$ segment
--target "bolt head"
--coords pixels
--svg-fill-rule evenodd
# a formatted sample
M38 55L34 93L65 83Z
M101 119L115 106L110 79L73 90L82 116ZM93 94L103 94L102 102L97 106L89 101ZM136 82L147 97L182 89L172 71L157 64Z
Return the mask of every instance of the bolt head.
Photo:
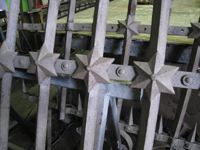
M67 63L66 61L62 63L61 66L62 70L67 71L65 70L69 69L70 66L68 62Z
M191 83L192 85L193 80L191 76L187 75L186 75L182 77L182 84L186 86L190 85Z
M117 67L117 72L116 72L119 77L126 75L126 70L124 68L120 67L118 69Z
M19 63L19 66L24 67L26 64L26 60L23 58L21 58L18 63Z
M185 82L190 83L192 82L192 79L190 77L186 77L185 80Z
M124 69L120 69L119 72L122 76L123 75L125 74L125 70Z

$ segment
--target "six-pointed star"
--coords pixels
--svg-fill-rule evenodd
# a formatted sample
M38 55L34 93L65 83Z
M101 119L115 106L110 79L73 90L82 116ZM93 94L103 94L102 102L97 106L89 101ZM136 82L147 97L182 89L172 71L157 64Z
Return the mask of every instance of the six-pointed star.
M76 71L73 76L73 78L80 79L84 79L86 85L88 89L88 93L97 83L102 83L109 84L110 82L110 80L107 73L107 70L114 60L114 59L109 58L105 58L101 57L100 56L97 49L95 48L93 48L88 55L84 55L76 54L77 61L78 65L78 69Z
M0 78L2 78L5 72L13 72L11 73L15 72L14 64L13 62L16 56L17 56L17 52L13 52L9 51L9 49L6 41L5 40L1 46L0 51Z
M128 37L129 36L128 38L133 35L137 35L139 34L138 29L137 29L140 23L141 22L138 22L134 21L130 15L129 15L127 20L125 21L118 21L119 25L119 30L118 28L117 34L124 34L127 29L128 34L127 32Z
M37 71L38 83L39 84L41 84L46 77L49 76L57 76L57 74L55 68L55 63L57 59L60 55L61 54L57 54L49 53L45 44L44 43L39 52L30 52L31 63L27 71L29 73L33 73L34 75Z
M177 71L180 68L176 67L167 65L163 65L165 64L156 67L156 72L151 65L155 58L159 58L155 61L158 61L157 63L160 64L158 63L162 64L162 62L159 62L160 59L161 61L161 57L159 53L156 53L150 60L149 62L134 62L134 63L136 66L136 70L138 75L136 77L131 85L131 88L136 88L145 89L146 92L149 99L149 100L153 100L157 95L158 94L162 92L163 93L175 94L172 84L171 79Z

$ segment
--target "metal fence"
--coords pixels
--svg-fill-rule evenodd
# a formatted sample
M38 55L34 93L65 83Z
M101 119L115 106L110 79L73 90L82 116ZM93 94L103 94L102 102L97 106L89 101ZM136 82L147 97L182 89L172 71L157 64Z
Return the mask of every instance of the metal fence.
M20 0L11 0L6 39L1 46L0 53L0 76L2 80L0 106L0 150L7 150L10 99L11 91L12 76L32 80L38 79L39 89L36 140L35 150L44 150L46 145L46 133L50 126L47 124L50 88L50 84L62 86L60 119L64 118L67 111L72 110L65 108L67 88L83 90L86 94L83 113L79 110L72 111L74 115L83 116L83 122L81 144L81 149L87 150L102 149L104 141L105 130L107 130L110 136L112 150L125 149L125 146L121 144L121 136L125 138L128 144L128 149L133 149L133 144L137 145L137 150L151 150L154 146L154 140L164 143L164 147L171 147L171 149L189 149L196 150L200 149L200 145L195 142L196 126L187 139L179 138L179 134L191 92L191 89L199 89L200 85L200 74L196 72L198 68L200 53L198 38L199 38L199 23L192 24L192 27L185 28L179 27L169 27L170 16L173 0L156 0L154 4L152 22L152 26L139 26L140 22L135 21L135 16L137 0L129 0L127 15L127 19L116 24L107 24L107 19L109 0L97 0L95 8L93 24L73 24L76 0L70 0L68 18L66 24L57 25L57 20L59 0L50 0L49 4L47 20L46 24L22 24L17 26ZM192 52L187 72L177 70L180 68L164 64L167 39L168 33L175 35L183 35L191 38L195 38ZM171 134L163 133L161 117L158 128L156 128L161 93L175 94L173 87L184 88L173 125ZM17 27L22 29L31 30L45 29L45 40L39 52L30 52L30 56L20 56L15 52L15 44ZM144 62L134 61L134 67L128 65L130 54L132 39L132 35L137 35L144 32L151 33L149 56L148 62ZM129 123L123 123L119 122L119 117L123 99L130 100L139 100L136 93L139 92L136 88L145 90L139 127L131 121L132 116L130 115ZM121 65L113 64L114 58L103 58L106 32L116 32L119 34L124 34L124 44ZM72 35L72 31L81 31L84 30L92 30L91 46L90 53L87 55L76 54L76 58L77 62L69 59L71 49ZM65 59L58 59L59 54L53 53L55 34L57 29L66 31ZM133 143L127 133L131 133L138 134L137 143ZM119 81L133 82L130 86ZM51 149L50 144L47 149ZM145 27L146 30L141 30ZM50 135L48 130L48 137Z

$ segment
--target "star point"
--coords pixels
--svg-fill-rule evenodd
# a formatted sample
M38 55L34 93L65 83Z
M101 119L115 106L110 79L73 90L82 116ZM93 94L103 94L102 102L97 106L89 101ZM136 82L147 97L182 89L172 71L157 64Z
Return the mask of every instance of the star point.
M31 63L27 71L29 73L33 73L33 74L37 73L38 81L39 86L44 80L47 76L57 76L57 74L55 68L55 63L57 59L60 55L61 54L57 54L49 53L45 44L44 43L39 52L30 52Z
M78 69L75 72L73 76L73 78L80 79L84 80L89 92L90 92L93 87L98 83L102 83L109 84L110 82L109 75L108 77L107 70L114 60L114 59L109 58L105 58L101 57L100 56L95 46L90 52L88 55L76 55L78 65Z
M200 23L191 23L192 28L192 32L190 33L188 37L191 38L196 38L196 39L200 37Z
M17 52L13 52L9 51L9 49L6 41L5 40L1 46L0 51L0 78L2 78L5 72L9 72L13 73L15 72L14 63L13 63L16 56L17 56Z

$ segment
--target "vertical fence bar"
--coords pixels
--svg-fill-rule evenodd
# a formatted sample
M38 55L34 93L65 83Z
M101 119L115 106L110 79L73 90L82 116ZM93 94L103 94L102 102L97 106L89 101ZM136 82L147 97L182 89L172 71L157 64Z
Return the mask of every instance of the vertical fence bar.
M173 127L172 129L172 133L174 138L178 138L179 136L180 131L182 126L183 121L186 111L191 94L192 90L190 89L182 89L180 100L177 111L174 121ZM196 72L198 68L200 57L200 47L198 43L197 39L195 39L193 45L192 53L191 56L189 64L187 71L196 73Z
M126 29L124 36L124 43L123 48L122 59L121 63L124 65L128 65L129 61L130 52L131 48L132 40L132 35L129 30L130 29ZM127 23L130 15L132 21L136 20L135 19L136 10L137 4L137 0L129 0L128 8L127 17Z
M97 117L98 107L99 103L103 103L104 102L99 102L99 91L100 85L98 82L92 89L89 93L86 93L85 105L84 106L83 125L82 132L81 145L81 149L88 150L93 150L97 149L95 146L95 140L96 124L98 119ZM102 57L104 52L105 36L106 32L107 18L109 2L109 0L97 0L96 2L93 22L92 35L91 48L96 47L100 56Z
M126 29L125 33L124 34L124 42L122 56L121 64L126 65L128 65L129 61L129 58L131 49L132 39L132 35L130 35L129 29ZM130 16L133 22L135 20L136 8L137 4L137 0L129 0L127 15L127 20L128 22L129 17ZM118 117L120 121L120 114L123 102L123 99L118 98L117 102L118 108Z
M110 97L109 104L108 112L107 125L109 136L110 141L112 148L113 149L118 150L122 150L121 139L120 134L119 125L118 121L119 122L117 114L117 112L116 99L112 97Z
M99 93L99 101L102 103L99 103L98 108L96 127L95 142L95 149L100 150L104 149L103 148L104 138L106 127L107 118L109 102L110 95L107 91L103 90L100 90Z
M2 80L1 90L0 109L0 149L3 150L7 150L8 144L8 135L9 119L10 101L11 90L12 78L12 73L9 73L7 72L3 75ZM9 51L13 52L15 51L16 33L17 29L18 17L20 9L20 0L11 0L10 5L9 15L9 19L7 27L6 41L8 46Z
M167 34L170 16L172 4L173 0L158 0L154 2L154 3L151 34L150 42L149 65L150 67L152 72L151 79L152 80L149 88L148 89L146 88L147 95L145 95L149 97L144 98L144 101L142 106L141 121L140 119L139 133L137 143L137 150L152 150L153 146L156 125L159 107L161 91L157 91L158 86L155 80L154 76L156 76L159 70L164 66L165 54L167 39Z
M68 26L68 30L66 31L66 35L65 52L65 59L69 60L70 58L71 47L72 39L72 32L74 19L75 9L76 4L76 0L70 0L69 5L69 9L67 21ZM60 109L60 118L61 120L65 119L66 107L66 100L67 92L67 88L62 88L61 104ZM72 28L71 30L69 29Z
M38 150L45 150L46 140L47 123L48 113L49 95L50 87L50 83L51 77L47 76L44 80L40 85L39 92L38 110L37 119L36 141L36 144L35 149ZM45 39L44 43L46 46L49 53L53 53L55 38L56 31L57 19L59 4L59 0L49 0L48 12L47 19L45 34Z
M109 0L96 0L94 16L92 30L92 35L91 48L96 47L97 47L99 53L102 58L104 51L104 49L105 39L107 23L107 16L108 12Z
M45 149L50 150L51 150L52 136L52 108L48 107L48 112L47 127L47 143L46 141L47 145L47 148ZM52 86L50 86L50 93L49 100L51 103L52 99Z

